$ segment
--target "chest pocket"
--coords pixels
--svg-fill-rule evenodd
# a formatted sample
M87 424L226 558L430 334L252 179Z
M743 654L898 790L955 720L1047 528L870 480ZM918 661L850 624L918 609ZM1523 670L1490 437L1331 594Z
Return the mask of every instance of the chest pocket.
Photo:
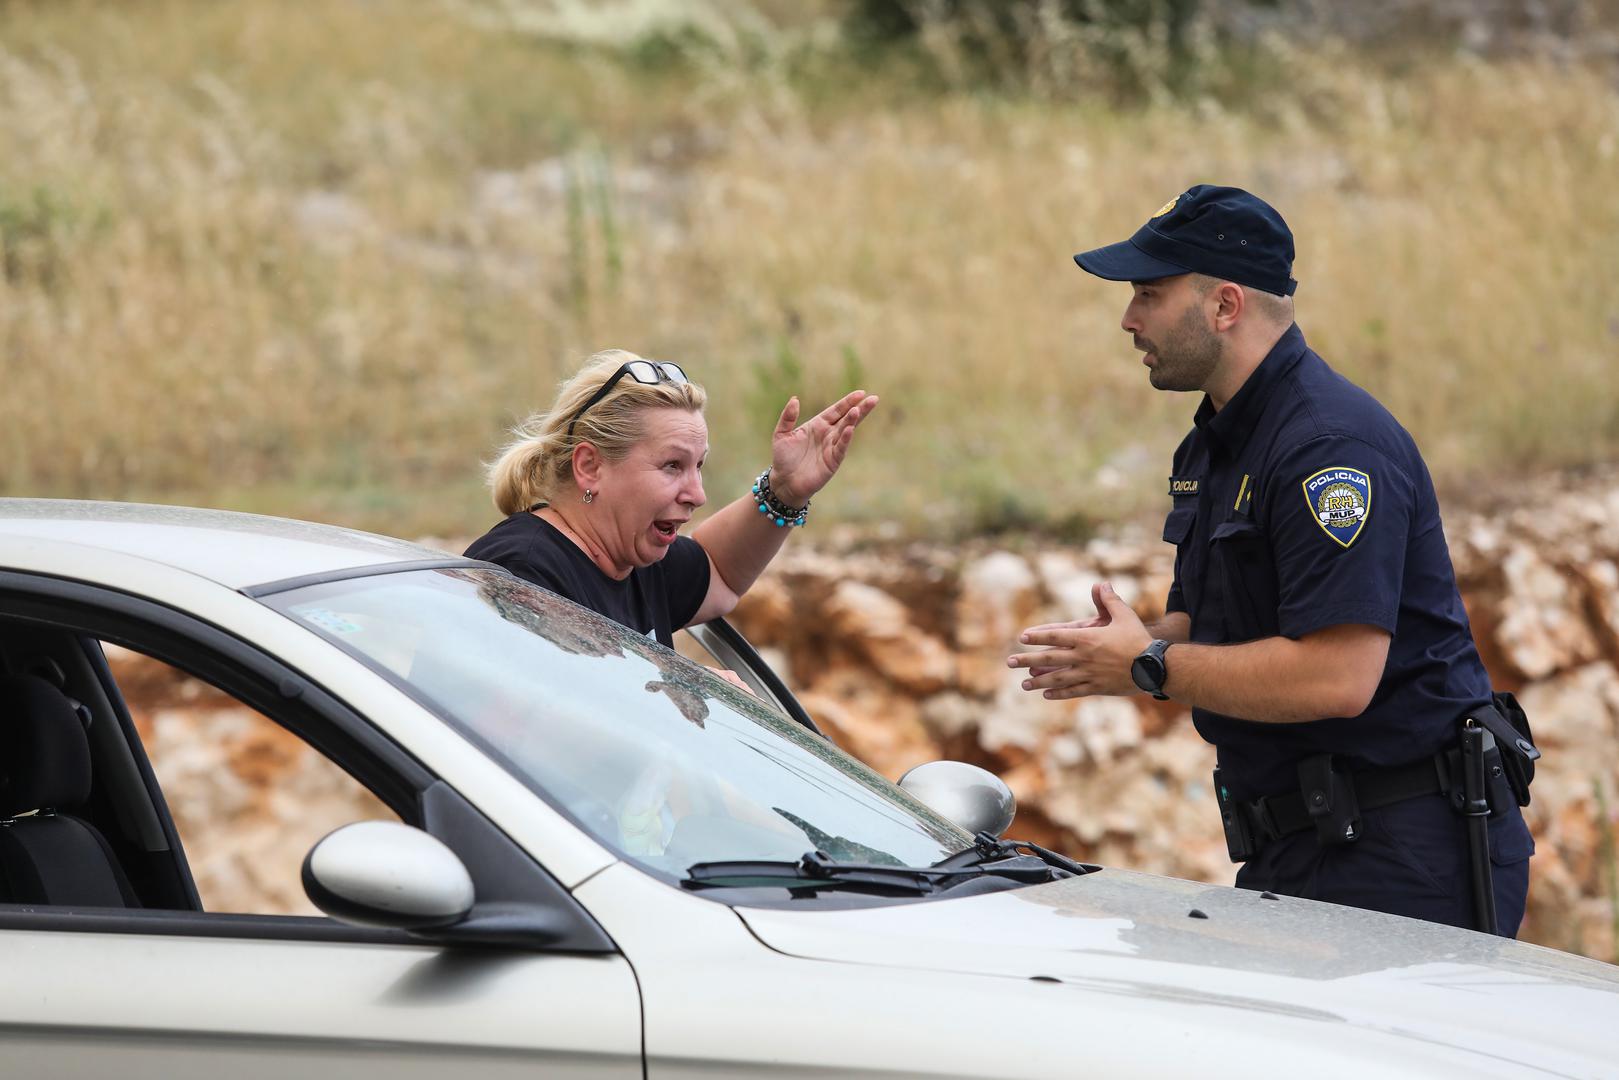
M1178 547L1184 543L1193 526L1196 516L1196 506L1192 505L1171 510L1165 521L1162 538L1165 542L1173 544Z
M1275 635L1278 631L1279 592L1274 563L1267 534L1261 524L1243 516L1215 526L1210 537L1210 572L1220 583L1222 620L1228 641L1242 641Z
M1172 509L1166 518L1163 531L1163 540L1176 546L1174 565L1175 586L1170 593L1171 604L1177 602L1189 612L1193 611L1198 599L1197 591L1187 585L1201 577L1204 557L1197 547L1188 542L1195 524L1197 513L1196 496L1175 501L1188 504Z

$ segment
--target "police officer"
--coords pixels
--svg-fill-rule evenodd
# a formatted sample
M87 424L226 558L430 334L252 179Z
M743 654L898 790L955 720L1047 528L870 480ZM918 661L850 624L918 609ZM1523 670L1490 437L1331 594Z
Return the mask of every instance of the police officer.
M1122 320L1157 390L1203 392L1193 427L1174 455L1164 540L1176 546L1175 574L1163 620L1148 626L1105 583L1094 586L1095 618L1028 629L1019 640L1038 649L1009 657L1009 666L1030 668L1022 687L1053 699L1146 692L1190 705L1197 731L1218 749L1217 782L1233 860L1245 860L1236 884L1462 926L1478 926L1477 904L1493 899L1498 932L1513 937L1523 914L1533 843L1513 797L1490 799L1488 885L1470 890L1469 822L1460 814L1457 739L1464 718L1490 707L1492 693L1459 596L1430 476L1411 437L1378 401L1331 369L1308 345L1293 319L1292 234L1275 209L1241 189L1199 185L1170 200L1128 240L1075 255L1078 266L1103 279L1129 282L1133 293ZM1475 851L1482 845L1483 818L1474 823Z

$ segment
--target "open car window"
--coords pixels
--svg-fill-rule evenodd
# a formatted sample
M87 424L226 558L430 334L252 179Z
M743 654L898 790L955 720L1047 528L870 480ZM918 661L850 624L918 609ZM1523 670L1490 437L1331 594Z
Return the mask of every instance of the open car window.
M364 660L426 704L606 846L656 872L677 876L698 861L796 858L815 848L841 860L913 865L932 863L971 844L967 834L765 701L654 642L501 571L442 568L347 578L274 593L264 601Z
M303 894L300 866L310 846L331 830L355 820L400 818L349 772L359 754L342 766L304 738L329 718L316 719L316 693L289 700L276 689L286 675L268 675L275 661L203 625L155 607L149 609L170 626L131 622L92 601L81 606L39 603L28 620L0 619L0 883L0 903L14 907L7 916L70 916L83 911L254 916L319 915ZM408 803L411 783L371 758L367 771L398 782L390 795ZM139 602L64 583L45 586L128 606ZM139 649L138 644L211 674L201 678ZM233 659L205 646L182 626L237 652ZM91 629L115 624L119 645ZM332 748L343 742L328 729L320 737ZM5 608L34 603L12 595Z
M331 828L391 815L447 845L469 873L477 903L544 910L548 939L558 951L600 951L612 944L557 880L448 783L318 681L284 662L274 650L168 605L71 579L9 573L0 584L0 817L10 817L0 828L0 928L129 934L398 944L412 939L404 931L304 915L302 858ZM194 845L201 896L186 855Z
M166 663L131 649L105 643L102 648L167 803L204 911L274 915L320 915L301 888L300 869L307 851L328 832L358 820L400 820L375 795L300 737L229 694Z

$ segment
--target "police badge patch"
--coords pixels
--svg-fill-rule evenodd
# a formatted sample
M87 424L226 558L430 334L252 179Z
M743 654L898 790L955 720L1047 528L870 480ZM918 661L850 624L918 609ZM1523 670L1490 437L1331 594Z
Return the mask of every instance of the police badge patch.
M1303 481L1304 495L1317 524L1338 544L1346 549L1359 537L1369 517L1371 496L1370 476L1362 470L1340 466L1320 470Z

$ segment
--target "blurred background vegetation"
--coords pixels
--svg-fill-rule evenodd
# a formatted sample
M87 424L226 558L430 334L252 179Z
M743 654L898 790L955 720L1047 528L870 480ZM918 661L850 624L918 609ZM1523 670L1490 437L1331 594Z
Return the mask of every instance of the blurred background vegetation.
M0 0L0 494L187 502L323 519L404 535L477 533L492 519L478 464L587 352L614 346L680 362L712 392L710 498L727 501L766 460L768 428L789 392L818 405L856 384L885 396L843 476L816 504L824 520L892 524L908 535L1037 529L1066 536L1160 506L1168 458L1196 402L1153 392L1117 320L1128 289L1087 278L1069 262L1071 252L1125 237L1165 201L1196 181L1244 185L1279 206L1298 236L1299 323L1328 360L1383 399L1414 432L1447 492L1489 492L1497 480L1612 458L1619 446L1619 0L1314 0L110 0Z

